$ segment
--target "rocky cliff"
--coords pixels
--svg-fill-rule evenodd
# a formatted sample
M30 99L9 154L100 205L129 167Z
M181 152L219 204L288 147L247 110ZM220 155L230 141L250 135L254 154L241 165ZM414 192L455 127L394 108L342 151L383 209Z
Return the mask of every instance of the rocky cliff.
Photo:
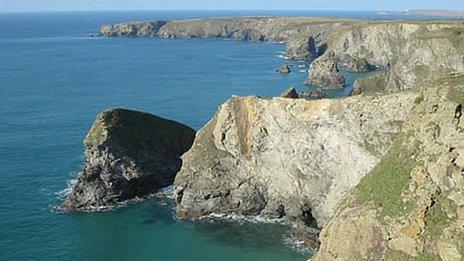
M464 24L457 22L373 22L363 25L356 25L342 26L334 30L331 35L326 53L315 62L312 67L312 72L325 71L334 63L341 69L358 72L377 70L379 73L365 79L361 79L356 82L353 94L358 94L362 92L366 92L389 90L402 90L420 88L429 84L449 73L456 72L464 72ZM310 75L310 79L314 78L319 79L318 75Z
M162 22L149 21L147 22L129 22L112 25L103 25L100 30L100 35L105 36L118 36L145 37L158 36L167 38L180 37L189 37L193 38L202 37L212 37L229 38L237 40L258 41L283 42L287 44L286 55L289 59L305 59L317 56L317 47L327 41L328 32L339 26L354 23L356 20L322 18L302 17L246 17L242 18L199 19Z
M111 109L99 114L84 141L85 149L85 161L83 170L78 175L77 179L61 208L67 210L93 210L103 207L113 206L123 201L144 196L172 183L176 174L180 168L182 163L180 156L189 149L193 142L195 134L194 130L182 124L145 113L121 109Z
M442 79L431 87L422 90L415 102L414 108L407 118L401 131L396 136L395 140L381 160L341 202L334 217L323 229L321 236L322 245L314 260L462 260L464 256L464 125L462 119L462 105L464 101L464 76Z
M164 37L211 37L232 38L237 40L283 42L286 44L286 57L290 59L304 59L320 57L312 64L309 73L307 83L327 87L340 86L344 80L338 70L361 72L377 70L378 74L357 81L353 94L376 91L414 89L424 86L449 73L456 72L464 72L464 25L458 21L373 21L306 17L243 17L245 18L201 19L163 22L132 22L103 26L100 31L102 36L145 37L159 36Z
M290 221L301 221L307 223L316 220L319 225L323 225L332 217L334 209L341 197L377 164L391 142L391 137L400 131L402 123L413 104L415 95L410 92L379 97L356 97L339 100L320 100L314 101L280 98L266 99L255 97L232 98L222 105L213 119L198 133L193 146L182 158L184 163L175 180L175 197L178 204L177 213L182 218L195 218L213 213L256 215L269 218L285 217Z

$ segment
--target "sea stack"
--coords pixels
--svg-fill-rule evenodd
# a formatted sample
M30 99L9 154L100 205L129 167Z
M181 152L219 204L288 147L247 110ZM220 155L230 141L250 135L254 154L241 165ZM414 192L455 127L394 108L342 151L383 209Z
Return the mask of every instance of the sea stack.
M85 160L83 170L79 173L76 181L62 206L63 210L88 211L95 210L116 205L121 202L139 197L145 196L173 183L176 173L180 170L182 162L180 156L190 148L195 137L195 131L189 127L174 121L165 119L146 113L123 109L110 109L99 114L85 138L84 142L85 148Z

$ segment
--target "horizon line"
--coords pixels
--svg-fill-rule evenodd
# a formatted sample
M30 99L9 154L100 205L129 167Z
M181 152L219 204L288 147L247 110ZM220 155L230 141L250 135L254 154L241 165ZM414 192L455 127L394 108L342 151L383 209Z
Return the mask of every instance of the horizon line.
M348 9L296 9L290 8L282 9L278 8L274 9L273 8L263 9L256 9L252 8L248 9L207 9L180 9L176 8L158 9L146 8L148 9L133 8L135 9L127 8L108 9L106 8L97 8L95 9L78 9L74 10L68 9L60 9L38 10L0 10L0 13L43 13L76 12L120 12L129 11L134 12L165 11L202 11L206 12L223 11L286 11L309 12L313 11L340 12L390 12L399 13L409 11L436 11L459 12L464 12L464 9L448 9L444 8L438 9L426 9L422 8L412 9L405 9L397 10L399 9L387 10L370 10Z

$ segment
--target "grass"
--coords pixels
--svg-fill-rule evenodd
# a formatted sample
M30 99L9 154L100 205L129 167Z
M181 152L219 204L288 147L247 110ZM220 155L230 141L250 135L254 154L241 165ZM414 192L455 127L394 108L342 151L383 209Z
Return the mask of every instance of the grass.
M408 186L411 178L410 175L412 169L419 164L412 158L413 153L406 148L403 143L407 140L407 135L401 134L395 141L386 154L371 172L361 180L357 187L357 195L358 199L364 202L369 202L374 204L381 209L380 213L383 217L387 216L394 217L410 212L414 205L412 202L403 202L402 197L402 193Z
M420 253L418 257L414 257L400 251L392 250L393 249L388 249L385 253L385 260L398 261L408 261L413 260L428 261L432 261L439 260L439 257L428 253Z
M121 109L112 109L104 112L99 115L87 137L85 142L100 141L107 138L104 134L104 130L108 131L110 138L119 140L119 144L123 146L128 156L134 156L139 151L145 149L150 146L160 145L166 148L170 148L179 153L183 153L190 145L195 134L194 130L173 121L165 119L146 113Z

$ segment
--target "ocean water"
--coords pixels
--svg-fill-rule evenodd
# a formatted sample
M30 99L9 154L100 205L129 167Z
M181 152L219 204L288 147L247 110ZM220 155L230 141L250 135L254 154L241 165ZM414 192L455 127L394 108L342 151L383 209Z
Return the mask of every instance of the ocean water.
M131 20L158 19L176 19L217 16L262 15L266 14L287 15L301 15L305 13L276 13L256 12L134 12L0 14L0 260L266 260L305 260L309 254L296 251L286 244L287 228L280 225L239 222L182 222L173 218L172 201L166 198L156 198L112 211L91 214L61 213L54 208L62 201L63 191L83 165L82 140L98 112L110 107L121 107L145 111L185 123L198 129L210 119L219 105L232 95L250 95L275 96L293 84L301 91L307 89L301 84L307 75L303 62L290 62L295 69L293 73L282 77L273 71L285 61L280 58L284 47L278 44L237 42L221 39L126 39L89 37L103 24ZM353 17L377 16L373 14L350 14L344 16ZM333 93L333 97L346 95L346 91Z

